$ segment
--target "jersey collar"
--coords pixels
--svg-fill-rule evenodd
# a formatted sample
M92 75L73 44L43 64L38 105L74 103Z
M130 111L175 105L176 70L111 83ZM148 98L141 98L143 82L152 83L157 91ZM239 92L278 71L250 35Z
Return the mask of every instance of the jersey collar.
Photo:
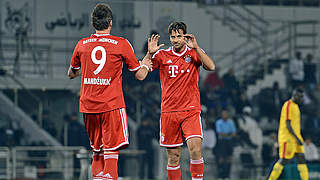
M186 53L186 52L189 47L187 46L185 46L185 48L183 52L182 53L178 53L174 51L173 46L171 46L171 49L172 53L176 55L177 56L181 56Z
M93 36L99 37L104 36L109 36L111 34L99 34L95 33L97 34L93 34Z

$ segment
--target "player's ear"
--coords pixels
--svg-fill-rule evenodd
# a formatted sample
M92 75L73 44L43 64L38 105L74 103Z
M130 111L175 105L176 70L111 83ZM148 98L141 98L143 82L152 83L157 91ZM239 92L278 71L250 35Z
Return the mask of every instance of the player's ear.
M112 27L112 25L113 21L111 19L109 26L111 29Z

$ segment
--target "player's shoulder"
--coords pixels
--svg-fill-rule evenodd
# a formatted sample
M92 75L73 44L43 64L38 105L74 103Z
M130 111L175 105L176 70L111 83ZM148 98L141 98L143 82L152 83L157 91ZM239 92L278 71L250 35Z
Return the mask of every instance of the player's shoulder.
M120 36L111 35L107 37L111 38L109 39L113 39L121 43L129 43L130 44L129 40L125 38Z
M125 38L120 36L110 35L109 38L114 39L120 41L129 41Z
M292 109L292 108L296 108L299 106L297 104L290 99L286 101L285 101L283 105L284 107Z
M166 54L171 52L172 47L170 47L166 49L160 49L155 53L153 54L152 58L154 58L156 56L163 55L161 54Z
M89 40L89 39L93 39L93 37L91 36L87 37L84 37L79 40L77 44L85 44L83 43Z

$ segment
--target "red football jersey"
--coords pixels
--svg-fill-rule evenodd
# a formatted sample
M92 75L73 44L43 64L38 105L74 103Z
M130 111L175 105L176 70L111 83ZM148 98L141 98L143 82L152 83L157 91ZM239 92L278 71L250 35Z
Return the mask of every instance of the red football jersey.
M198 84L200 67L202 63L199 56L194 49L192 49L186 46L183 52L179 53L175 52L172 47L165 50L163 48L155 53L152 58L153 68L158 68L160 71L161 88L162 92L161 112L183 111L193 109L201 110L200 98L200 94Z
M76 46L71 61L72 68L76 69L81 67L81 75L82 73L81 82L80 107L80 112L87 113L99 113L108 111L119 108L125 107L122 88L122 74L123 60L127 64L130 71L135 71L139 69L140 65L134 53L134 51L129 41L123 38L106 34L93 34L91 37L85 38L79 41Z

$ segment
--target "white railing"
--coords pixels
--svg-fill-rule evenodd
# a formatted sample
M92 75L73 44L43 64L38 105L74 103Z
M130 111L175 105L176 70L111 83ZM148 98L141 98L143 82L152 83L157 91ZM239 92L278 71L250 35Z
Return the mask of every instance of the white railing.
M8 148L6 147L0 147L0 179L5 179L9 180L10 178L10 152Z
M83 179L88 179L89 159L89 152L82 147L51 146L23 146L19 147L12 148L12 178L22 178L45 179L63 179L67 180L75 178L75 173ZM76 154L81 154L82 152L81 158L87 160L81 163L79 160L80 167L75 165L79 163L73 163L78 159Z

